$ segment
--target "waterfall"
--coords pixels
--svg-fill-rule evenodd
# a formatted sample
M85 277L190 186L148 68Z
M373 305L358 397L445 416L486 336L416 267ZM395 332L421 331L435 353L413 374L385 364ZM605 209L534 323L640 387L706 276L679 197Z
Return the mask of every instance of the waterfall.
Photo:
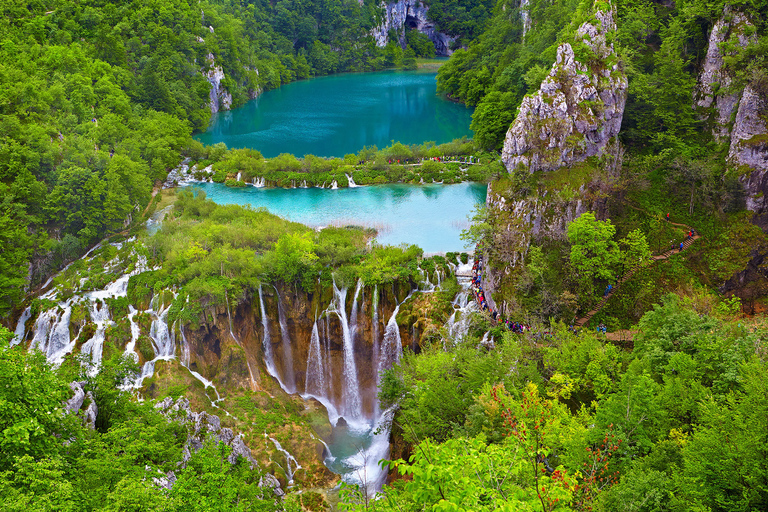
M357 184L356 184L353 179L353 178L350 174L346 174L345 172L345 176L346 176L348 180L348 184L349 188L356 188L361 186Z
M264 177L255 177L253 180L253 186L257 188L264 188L266 185L265 181L266 181Z
M189 371L191 375L201 382L204 386L205 389L212 388L217 398L216 400L211 400L211 405L218 408L217 404L223 400L214 384L210 380L206 379L199 373L189 368L190 360L190 352L188 343L183 330L183 325L179 329L181 336L181 365Z
M295 472L299 469L302 469L302 467L292 455L286 450L285 450L277 440L271 437L268 438L274 443L276 449L284 455L286 459L286 466L284 470L288 479L288 485L293 485Z
M339 318L341 324L343 336L342 399L343 404L341 410L344 416L348 419L359 419L362 413L362 403L361 399L356 365L354 357L354 348L351 329L347 317L345 308L347 289L346 287L339 289L336 285L334 280L333 285L335 301L335 312Z
M333 190L335 190L339 188L336 180L333 180L330 188Z
M138 312L132 305L129 305L129 311L128 318L130 325L131 336L131 340L127 343L124 354L129 356L129 353L133 357L135 362L138 362L138 355L135 351L135 345L137 341L140 334L140 328L136 321L135 322L135 317Z
M67 354L71 352L75 344L74 340L70 340L69 328L71 313L71 299L59 304L59 308L52 308L40 314L35 325L34 334L30 347L44 353L48 361L56 365L61 364ZM62 309L59 315L58 309Z
M380 354L379 325L379 297L377 285L374 285L374 290L372 300L372 334L373 356L373 360L372 362L374 371L376 371L375 381L378 389L380 381L380 377L378 373ZM375 403L378 411L378 399Z
M237 173L236 181L241 181L241 179L242 173L240 172Z
M281 332L283 355L283 366L285 383L287 387L286 391L289 393L295 393L296 389L292 351L290 336L288 331L285 313L280 295L276 287L275 288L278 305L278 315Z
M305 382L305 393L320 396L327 396L324 376L324 372L317 321L313 325L308 355Z
M280 387L288 392L287 388L281 379L277 371L274 361L274 357L272 351L271 339L267 314L266 313L261 283L259 286L259 291L260 311L262 320L263 332L263 338L264 360L266 369L269 374L277 380Z
M27 307L23 312L18 321L17 326L14 333L14 338L11 339L10 345L13 346L18 344L25 340L27 332L26 327L26 322L30 319L31 315L31 307Z
M396 319L400 305L399 303L394 310L386 326L380 351L380 355L378 363L377 374L385 370L391 368L394 363L398 362L402 354L402 343L399 328Z
M98 373L102 358L103 346L107 325L112 323L109 316L109 311L106 304L99 301L91 301L90 314L92 320L96 325L96 329L92 337L81 346L81 354L89 354L91 357L90 368L87 374L94 376Z

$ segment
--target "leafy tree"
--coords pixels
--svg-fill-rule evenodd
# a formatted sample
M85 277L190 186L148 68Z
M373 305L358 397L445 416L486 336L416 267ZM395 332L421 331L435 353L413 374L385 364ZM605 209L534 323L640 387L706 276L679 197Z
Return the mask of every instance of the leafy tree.
M593 212L585 212L567 226L567 235L571 245L570 260L578 274L579 279L591 284L593 279L600 279L612 281L614 277L614 268L620 257L617 243L612 240L615 233L615 228L609 219L605 221L598 221Z

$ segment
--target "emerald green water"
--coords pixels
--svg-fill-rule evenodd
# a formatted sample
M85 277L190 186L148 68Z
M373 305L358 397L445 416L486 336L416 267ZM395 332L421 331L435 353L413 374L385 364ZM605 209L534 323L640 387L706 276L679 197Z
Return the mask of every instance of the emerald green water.
M402 243L415 244L428 253L464 250L464 243L459 237L461 230L468 227L467 215L471 212L475 204L485 202L487 185L475 183L465 183L450 185L379 185L332 190L318 188L272 189L251 187L231 188L221 184L204 183L193 185L197 189L205 191L208 197L218 204L236 204L267 208L270 212L293 221L316 227L332 225L359 225L376 228L379 232L376 240L382 244L398 245Z
M382 72L342 74L291 83L267 92L239 108L214 115L208 129L195 137L206 145L223 142L230 148L247 147L257 149L266 157L274 157L281 153L290 153L300 156L311 154L328 157L356 153L364 146L376 145L380 148L390 145L393 140L408 144L433 141L439 144L464 136L473 136L469 128L472 110L436 95L435 71L386 71Z

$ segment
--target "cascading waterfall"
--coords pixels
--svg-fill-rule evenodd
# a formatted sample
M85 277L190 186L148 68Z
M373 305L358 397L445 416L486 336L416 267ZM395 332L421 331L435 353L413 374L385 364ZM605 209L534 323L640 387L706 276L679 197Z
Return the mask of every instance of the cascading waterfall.
M94 376L98 373L102 358L102 354L106 328L111 322L107 305L99 301L95 300L91 302L90 313L91 319L96 325L96 329L93 335L89 340L85 342L81 348L81 353L90 355L91 359L89 372L89 375Z
M276 368L272 351L270 332L268 318L266 314L265 304L263 295L262 287L260 283L259 288L260 313L261 313L263 332L263 345L265 366L268 373L277 380L281 388L287 389L279 375Z
M26 323L31 317L31 307L27 307L23 312L20 317L12 339L10 345L13 346L18 344L25 340L27 332L26 327Z
M266 181L264 177L255 177L253 180L253 186L257 188L264 188L266 185Z
M268 438L274 443L276 449L284 455L286 460L286 466L287 467L283 468L288 479L288 485L293 485L295 472L302 467L295 458L286 450L285 450L277 440L271 437Z
M237 174L236 181L241 181L242 172L238 172Z
M352 333L347 317L345 308L347 289L346 287L339 289L336 285L334 280L333 285L335 301L335 312L339 318L341 323L343 338L343 359L342 400L343 404L341 410L346 419L359 419L362 414L362 402L360 393L358 377L354 353L354 349Z
M305 393L317 396L326 396L325 374L323 364L317 321L313 325L309 348L305 381Z
M348 187L351 188L356 188L361 186L357 184L356 184L353 179L353 177L349 174L344 173L348 181Z
M380 356L379 324L379 297L377 285L374 285L374 289L372 299L372 330L373 352L373 364L376 371L375 381L378 389L380 382L380 375L378 371ZM378 399L376 405L378 412Z
M281 334L283 355L284 381L285 385L284 388L289 393L296 393L296 388L295 377L293 371L294 366L290 336L288 331L285 313L280 295L276 287L274 288L277 295L278 309L278 317L281 330Z
M378 362L377 375L389 368L398 361L402 355L402 344L399 327L396 320L396 317L399 311L400 304L398 304L395 309L386 326L380 350L380 354Z
M189 371L191 375L201 382L204 386L205 389L212 388L217 398L216 400L211 400L211 405L218 408L217 404L223 400L214 384L209 380L205 378L200 374L189 367L190 363L190 351L188 343L183 330L183 325L179 329L181 336L181 342L180 346L181 354L181 365Z
M52 308L41 313L36 322L30 347L44 353L48 361L56 365L60 365L67 354L71 352L76 342L70 339L69 325L70 323L72 298L59 304L59 308Z

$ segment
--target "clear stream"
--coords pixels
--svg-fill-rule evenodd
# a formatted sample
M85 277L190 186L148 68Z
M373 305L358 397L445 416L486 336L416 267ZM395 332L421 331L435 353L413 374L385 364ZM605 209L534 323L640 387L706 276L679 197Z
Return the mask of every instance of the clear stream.
M380 149L396 141L409 144L433 141L439 144L464 136L472 136L470 126L472 109L450 101L436 94L435 70L427 71L389 71L365 73L348 73L295 82L267 92L237 109L213 115L208 129L195 137L205 144L225 143L230 148L248 147L259 150L265 157L274 157L281 153L290 153L300 156L307 154L330 157L356 153L364 146L377 145Z

